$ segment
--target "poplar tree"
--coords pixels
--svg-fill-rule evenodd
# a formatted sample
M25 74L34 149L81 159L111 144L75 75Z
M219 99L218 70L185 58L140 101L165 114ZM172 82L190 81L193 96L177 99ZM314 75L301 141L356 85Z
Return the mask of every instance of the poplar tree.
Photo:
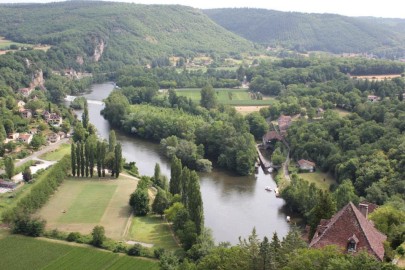
M89 159L90 153L90 144L89 140L86 140L85 144L84 145L84 149L85 165L84 163L85 167L85 176L88 177L89 175L89 165L90 157Z
M185 166L182 170L181 175L181 196L183 205L187 208L188 208L189 198L189 180L191 176L191 174L190 170L186 167Z
M181 194L181 181L182 165L180 159L179 159L175 156L174 156L171 162L171 175L169 189L170 193L174 195L177 194Z
M200 235L203 229L204 225L203 203L200 190L199 177L195 171L191 171L188 183L187 191L188 203L188 207L187 207L189 214L191 220L195 223L196 229L197 234Z
M85 143L83 142L82 141L80 151L81 159L80 157L81 161L80 167L81 171L81 176L84 177L85 175L85 165L86 161L85 156Z
M76 149L74 141L71 145L71 164L72 176L74 177L76 174Z
M85 100L84 105L84 110L82 116L82 122L83 126L87 131L89 124L89 118L88 105L87 100Z
M121 171L122 155L122 147L120 143L118 143L115 147L115 151L114 168L116 178L118 178Z
M101 146L101 158L100 156L101 161L102 175L102 177L105 177L106 162L105 161L106 154L107 148L108 146L106 142L103 142Z
M109 152L113 152L116 145L116 135L114 130L111 130L109 133L109 141L108 150Z
M97 142L96 151L97 155L96 153L97 161L97 171L98 177L101 177L102 175L101 171L102 171L101 153L102 143L103 142L98 141Z
M91 139L89 145L89 173L91 178L93 177L95 164L95 157L97 153L96 152L96 143L94 139Z
M77 142L76 153L76 158L77 162L76 163L77 171L76 176L79 177L80 177L81 162L82 162L81 159L82 155L81 154L81 142L79 142L81 141Z

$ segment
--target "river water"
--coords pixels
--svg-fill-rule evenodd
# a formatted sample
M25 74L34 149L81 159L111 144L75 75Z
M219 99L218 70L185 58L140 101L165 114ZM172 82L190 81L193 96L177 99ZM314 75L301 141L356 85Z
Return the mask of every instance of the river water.
M291 226L286 221L285 201L280 198L276 198L274 192L265 192L265 186L276 187L275 183L270 175L266 174L259 167L259 172L253 176L237 176L223 170L216 169L209 173L200 173L200 180L201 190L204 206L205 226L211 228L216 243L227 241L233 244L238 243L238 237L247 238L254 226L260 238L266 236L271 238L274 231L281 237L285 236ZM123 146L123 155L127 161L135 161L141 175L153 176L155 163L160 163L162 173L170 178L170 163L159 151L159 145L116 131L117 139ZM114 87L114 83L104 83L102 84L94 84L91 88L91 92L83 96L88 99L90 122L95 125L101 137L107 139L110 129L109 123L99 114L104 105L100 102L90 102L94 101L101 101L108 96ZM78 111L78 115L80 118L82 113Z

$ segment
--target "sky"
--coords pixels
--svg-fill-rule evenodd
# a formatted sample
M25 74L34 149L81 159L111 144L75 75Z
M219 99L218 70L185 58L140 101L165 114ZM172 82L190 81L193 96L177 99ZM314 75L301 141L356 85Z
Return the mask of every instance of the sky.
M285 11L294 11L310 13L331 13L349 16L368 16L392 18L405 18L405 14L404 10L405 4L402 0L386 0L382 1L358 0L201 0L197 1L187 0L109 0L119 2L131 2L143 4L179 4L203 9L214 8L225 8L242 7L261 8ZM54 0L0 0L0 3L57 2Z

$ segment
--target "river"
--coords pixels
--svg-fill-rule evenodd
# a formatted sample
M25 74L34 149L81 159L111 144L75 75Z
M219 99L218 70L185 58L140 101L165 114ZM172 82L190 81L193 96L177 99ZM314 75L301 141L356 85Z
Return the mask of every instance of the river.
M201 190L204 206L205 226L211 228L216 243L228 241L233 244L238 243L238 237L247 238L254 226L260 238L266 236L272 238L273 232L277 232L280 238L286 235L290 227L286 220L285 201L280 198L276 198L274 192L265 191L266 186L276 187L275 183L270 175L266 174L259 167L259 172L253 176L236 176L223 170L216 169L210 173L200 173L200 180ZM170 163L164 156L159 153L159 145L154 143L130 136L116 130L118 140L123 146L123 155L127 161L135 161L140 173L144 175L152 176L154 172L155 163L160 163L162 173L170 178ZM89 102L89 112L90 122L95 125L100 137L108 139L110 128L109 123L99 114L104 105L100 102ZM92 101L101 101L108 96L114 87L113 83L93 84L90 92L83 96ZM79 118L82 112L78 111Z

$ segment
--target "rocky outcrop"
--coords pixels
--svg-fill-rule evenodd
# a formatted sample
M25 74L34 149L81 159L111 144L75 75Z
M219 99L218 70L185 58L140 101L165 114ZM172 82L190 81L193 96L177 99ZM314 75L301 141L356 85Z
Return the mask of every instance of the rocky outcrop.
M95 47L94 51L93 58L92 58L94 62L98 62L100 59L104 51L105 45L105 44L104 40L96 38L94 39L95 43Z
M45 89L44 85L45 81L43 75L43 71L40 69L36 71L35 72L32 77L32 80L30 84L30 88L33 89L37 87L39 87L41 89Z
M82 65L84 64L84 60L82 56L77 56L76 61L77 64Z

